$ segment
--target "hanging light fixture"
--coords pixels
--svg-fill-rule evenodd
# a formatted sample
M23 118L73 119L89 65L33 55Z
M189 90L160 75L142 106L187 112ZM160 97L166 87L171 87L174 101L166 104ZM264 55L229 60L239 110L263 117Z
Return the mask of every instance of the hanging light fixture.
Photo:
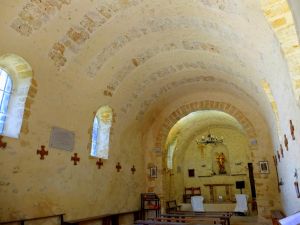
M211 134L209 130L207 137L206 135L206 137L204 136L202 136L201 140L196 140L197 144L206 144L204 145L210 144L214 144L214 145L223 143L223 136L222 136L219 138Z

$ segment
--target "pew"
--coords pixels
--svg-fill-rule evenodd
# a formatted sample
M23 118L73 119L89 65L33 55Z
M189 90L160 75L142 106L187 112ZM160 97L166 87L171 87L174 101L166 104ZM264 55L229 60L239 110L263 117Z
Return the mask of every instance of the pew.
M200 222L200 224L197 220L194 224L193 222L191 223L175 222L158 221L152 220L136 220L134 224L139 225L191 225L195 224L200 225L210 225L213 223L206 223L204 222L205 223ZM223 224L219 224L215 223L215 225L221 225Z
M194 218L188 217L184 218L172 217L156 217L158 218L153 218L153 220L163 222L181 222L191 224L220 224L225 225L225 221L221 219L217 218L201 217L192 217Z
M64 214L55 214L53 215L45 216L29 218L25 218L16 220L6 221L0 222L0 224L18 223L21 225L23 225L26 223L24 222L31 221L47 219L55 217L59 217L61 224L63 224L63 218Z
M104 221L101 223L104 225L119 225L119 216L122 215L129 214L133 214L134 216L134 220L140 216L138 215L140 211L127 211L129 212L125 212L113 214L109 214L101 215L93 217L82 218L73 220L69 220L63 221L62 225L79 225L80 223L98 221L96 220L100 220Z
M139 225L186 225L185 223L181 222L170 222L162 221L164 222L152 220L136 220L134 223L134 224Z
M185 213L180 213L178 210L176 213L170 214L161 214L161 217L165 217L167 218L171 217L176 218L188 218L207 218L220 219L223 221L225 221L225 224L230 225L230 219L232 215L232 213L224 212L193 212L193 211L188 213L184 212Z

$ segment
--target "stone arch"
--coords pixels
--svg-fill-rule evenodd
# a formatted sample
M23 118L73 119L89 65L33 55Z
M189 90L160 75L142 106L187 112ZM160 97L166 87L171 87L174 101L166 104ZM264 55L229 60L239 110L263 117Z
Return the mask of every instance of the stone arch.
M22 127L22 131L27 134L28 130L28 122L27 120L30 114L30 107L33 102L33 98L36 93L36 85L32 80L33 73L32 69L30 65L26 60L19 56L14 54L7 54L0 56L0 68L6 71L10 76L12 80L13 84L13 92L10 99L8 107L7 116L3 133L3 135L15 138L18 138Z
M143 49L143 52L138 53L131 59L131 63L124 66L112 75L111 79L107 85L107 90L104 91L104 96L107 92L111 94L107 96L112 96L119 86L123 81L127 77L138 67L147 63L151 59L156 57L160 54L165 53L169 53L173 51L179 50L190 51L205 51L209 53L218 53L222 52L230 57L234 58L241 63L243 63L237 56L229 53L229 52L217 45L207 42L200 41L196 39L182 39L184 40L169 42L159 45L159 47L155 46L147 49ZM180 65L171 65L168 67L174 70L181 67L183 68L188 67L188 63L183 63ZM200 64L199 60L198 62L193 62L198 64ZM167 70L168 68L163 69Z
M241 124L244 129L247 136L250 140L256 139L257 135L253 125L242 112L230 103L213 101L209 100L204 101L188 103L179 107L170 114L168 115L160 129L156 138L155 144L155 148L161 148L163 152L165 152L164 145L166 139L170 130L175 124L178 120L191 113L195 111L211 109L218 110L227 113L232 116Z
M300 55L300 47L294 19L288 2L287 0L263 1L261 0L261 6L267 21L270 23L270 26L279 42L284 56L287 62L294 93L297 101L298 105L300 105L300 70L299 72L300 62L297 60L295 60L295 57Z
M219 36L225 39L228 38L235 40L240 39L239 35L233 32L231 27L223 24L221 25L216 23L213 28L209 26L211 25L210 21L202 20L198 18L193 17L191 18L182 18L179 20L174 21L169 18L158 19L149 21L147 26L142 25L133 27L123 34L112 40L108 45L104 47L103 51L96 55L90 64L89 63L88 72L89 76L94 77L96 76L97 71L101 69L108 59L115 55L122 49L130 43L148 35L166 31L174 29L186 29L201 30L204 26L206 30L211 30L214 32L218 32ZM231 33L225 32L226 31L231 30Z

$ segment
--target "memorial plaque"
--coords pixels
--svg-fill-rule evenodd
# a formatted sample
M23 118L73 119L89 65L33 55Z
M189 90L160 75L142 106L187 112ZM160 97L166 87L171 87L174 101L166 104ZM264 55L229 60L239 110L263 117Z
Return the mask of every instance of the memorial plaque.
M56 127L52 127L51 135L50 138L50 142L49 146L52 148L55 148L65 150L72 151L74 146L74 139L75 135L74 132L69 131L61 128Z

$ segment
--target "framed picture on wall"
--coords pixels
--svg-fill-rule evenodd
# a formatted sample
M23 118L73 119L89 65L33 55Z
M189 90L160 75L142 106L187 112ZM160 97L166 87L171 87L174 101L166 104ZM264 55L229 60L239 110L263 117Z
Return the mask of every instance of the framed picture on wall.
M195 177L195 173L194 169L188 169L188 176L191 177Z
M158 167L154 166L150 168L150 177L153 178L157 178L157 168Z
M260 173L267 174L269 173L269 170L268 161L260 161L259 164L260 169Z

